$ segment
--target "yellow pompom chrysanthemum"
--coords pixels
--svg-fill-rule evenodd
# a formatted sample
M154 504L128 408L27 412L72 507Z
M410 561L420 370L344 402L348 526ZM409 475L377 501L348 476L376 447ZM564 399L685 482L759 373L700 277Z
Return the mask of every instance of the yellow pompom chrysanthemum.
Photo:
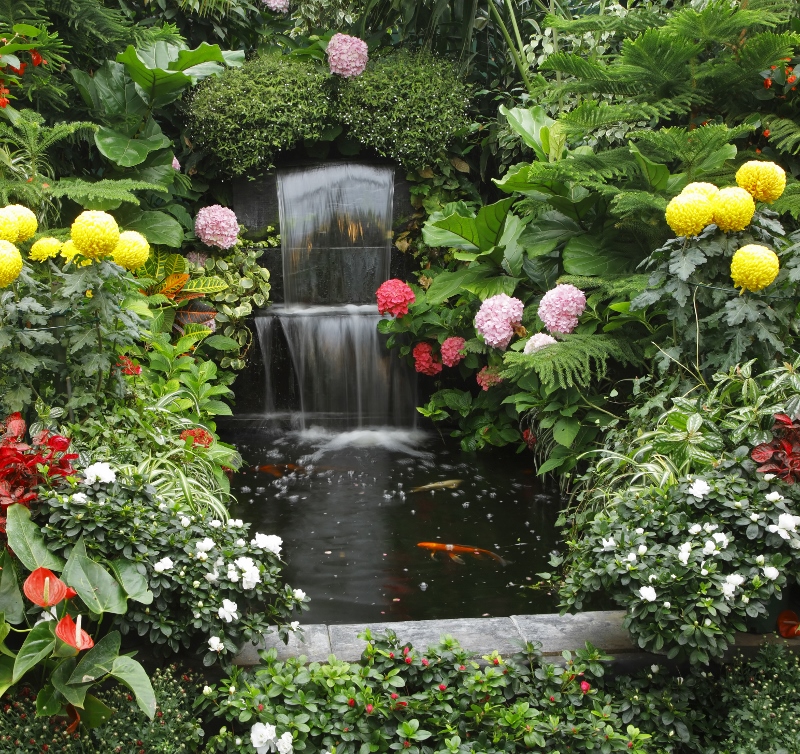
M57 256L62 247L62 242L55 238L49 237L45 237L37 240L31 247L29 254L29 258L35 261L42 262L48 259Z
M4 208L12 211L17 215L18 229L18 236L17 241L26 241L34 236L38 228L38 221L36 215L28 208L22 205L15 204Z
M64 258L67 263L74 261L75 256L80 253L72 240L68 240L61 245L60 256ZM92 259L84 259L79 266L86 266L92 264Z
M755 211L755 204L752 196L742 188L736 187L729 187L720 190L712 202L713 208L714 222L723 232L739 231L745 228L751 221Z
M115 219L108 212L89 210L81 213L71 225L71 238L80 254L92 259L99 259L112 253L119 239L120 232Z
M784 170L775 163L766 161L750 161L743 164L736 173L736 181L738 186L749 192L756 200L771 203L783 194L786 184L786 175Z
M694 182L689 184L682 190L681 195L694 194L699 194L710 200L713 200L719 192L718 187L713 184L705 182Z
M18 278L23 266L22 256L16 246L12 243L5 240L0 240L0 288L5 288Z
M713 207L711 201L698 193L675 196L667 205L665 214L666 220L671 229L679 236L694 236L701 232L705 227L713 221Z
M7 241L15 244L19 237L19 220L15 211L9 207L5 207L0 210L0 240Z
M731 276L735 287L742 289L741 294L744 290L757 291L764 289L774 281L779 271L779 261L775 252L764 246L749 244L738 249L733 256L731 264Z
M136 231L125 231L120 234L119 240L113 252L113 258L114 262L128 270L135 270L141 267L148 259L150 252L150 246L144 236Z

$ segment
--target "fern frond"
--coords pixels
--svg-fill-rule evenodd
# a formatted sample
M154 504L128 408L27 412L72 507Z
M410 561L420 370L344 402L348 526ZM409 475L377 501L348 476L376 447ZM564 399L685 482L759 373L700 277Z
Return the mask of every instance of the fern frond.
M643 152L653 159L664 162L678 161L683 169L692 177L694 170L707 158L735 139L740 138L754 130L754 125L744 124L731 128L724 125L713 124L694 129L674 127L661 129L657 131L647 130L633 132L629 135L640 147L644 146Z
M568 158L552 163L533 162L528 168L529 180L552 181L573 181L583 186L595 186L604 184L609 179L634 175L638 169L635 160L627 148L621 147L594 154L571 154Z
M665 22L664 16L649 9L643 9L630 12L623 16L605 15L586 16L581 18L568 19L561 16L550 14L546 15L542 26L546 28L551 28L571 34L580 35L590 32L614 32L624 35L638 34L649 29L662 26Z
M659 214L662 218L667 205L666 199L661 196L645 191L622 191L616 194L612 200L610 206L611 212L618 217L623 218L633 215Z
M595 101L585 101L573 110L562 114L559 118L559 122L563 124L568 135L578 134L582 135L595 130L620 123L633 123L646 120L659 120L666 118L675 113L687 113L691 108L691 104L684 102L679 103L671 100L667 100L651 104L637 104L633 103L617 104L599 103Z
M138 205L141 201L134 195L133 191L158 191L163 192L167 190L163 185L127 179L107 179L91 182L80 179L61 179L48 188L48 194L54 197L66 197L83 206L102 204L118 204L123 202L132 203Z
M800 220L800 182L794 181L787 185L782 195L770 205L771 209L780 214L788 213L797 220Z
M662 29L650 29L634 40L626 40L623 45L618 66L625 74L638 82L643 87L642 91L658 91L664 89L671 91L680 81L687 81L690 74L688 63L702 51L704 46L686 39L674 37Z
M790 119L782 118L771 115L764 115L762 118L763 125L770 130L770 145L777 150L791 154L796 154L800 153L800 122Z
M766 9L756 11L750 8L745 8L733 4L728 0L717 0L708 4L700 11L690 7L684 8L670 18L664 28L673 34L707 44L714 43L737 43L743 30L757 25L771 28L785 22L785 14L781 15Z
M636 274L634 275L622 275L590 276L568 275L561 276L557 281L558 284L571 284L587 293L587 302L589 306L594 306L605 301L616 299L629 300L648 288L649 274Z
M638 88L626 77L621 77L608 66L587 60L579 55L567 53L555 53L547 58L540 66L540 70L558 72L574 78L575 80L562 83L559 88L574 92L600 93L632 96L638 94Z
M572 334L563 336L563 340L530 354L510 352L504 355L504 368L501 373L502 378L514 381L519 379L532 371L536 373L542 383L548 385L556 385L564 389L579 386L588 386L592 380L601 379L606 375L609 359L625 364L640 364L640 356L631 343L625 339L607 335Z

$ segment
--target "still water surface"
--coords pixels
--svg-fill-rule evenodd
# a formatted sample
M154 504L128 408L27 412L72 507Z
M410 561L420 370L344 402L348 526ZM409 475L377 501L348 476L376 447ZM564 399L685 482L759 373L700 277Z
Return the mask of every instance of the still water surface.
M560 503L557 492L544 492L528 455L502 451L468 454L434 436L417 430L365 429L337 434L314 428L302 432L230 431L224 438L238 446L247 463L231 484L240 504L234 514L253 523L255 530L283 537L286 581L311 597L311 610L303 615L303 623L349 623L493 616L557 611L555 596L524 587L538 580L535 573L547 570L548 553L558 545L554 526ZM491 551L509 563L504 566L489 557L460 554L461 562L416 546L420 541L463 545ZM461 480L456 487L413 492L413 488L449 480Z

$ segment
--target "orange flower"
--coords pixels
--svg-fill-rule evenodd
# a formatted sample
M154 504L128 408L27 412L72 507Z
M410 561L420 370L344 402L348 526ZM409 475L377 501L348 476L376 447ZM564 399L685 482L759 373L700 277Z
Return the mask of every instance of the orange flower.
M764 138L768 138L769 137L771 132L770 131L769 129L764 129L762 133L762 136L763 134Z
M763 84L764 84L764 88L768 89L771 88L772 84L772 79L770 78L765 78Z

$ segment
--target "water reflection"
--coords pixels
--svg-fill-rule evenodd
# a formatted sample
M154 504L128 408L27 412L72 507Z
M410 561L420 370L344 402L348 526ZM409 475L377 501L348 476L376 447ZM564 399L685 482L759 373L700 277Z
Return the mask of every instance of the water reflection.
M537 580L536 573L547 569L548 554L556 545L554 524L560 504L557 495L542 491L527 457L512 453L465 454L415 430L376 429L337 434L317 429L301 433L231 435L229 440L236 442L251 467L233 480L233 491L241 502L236 514L253 522L260 531L279 534L284 540L287 582L306 591L313 600L303 622L343 623L509 615L516 613L556 612L555 598L520 587ZM463 565L438 552L433 558L416 544L425 541L467 545L494 551L510 562L505 568L490 559L462 555ZM433 482L455 478L464 480L458 488L414 492L410 489ZM251 468L264 465L289 472L280 477Z

